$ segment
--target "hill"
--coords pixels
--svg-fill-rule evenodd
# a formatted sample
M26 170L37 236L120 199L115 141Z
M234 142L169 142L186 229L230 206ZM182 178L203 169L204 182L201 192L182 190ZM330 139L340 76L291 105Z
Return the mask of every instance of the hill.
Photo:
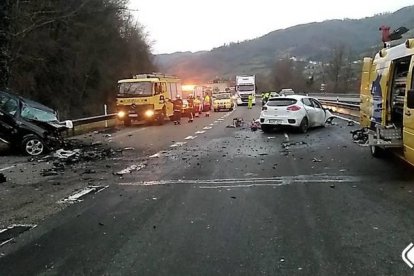
M380 33L378 29L382 25L388 25L395 29L401 26L405 26L410 29L414 27L414 6L409 6L392 13L386 13L360 19L330 20L299 25L284 29L274 31L258 38L238 43L232 43L207 51L193 52L181 52L170 54L163 54L155 56L155 61L161 71L178 75L187 80L200 81L208 80L218 76L231 77L237 74L254 74L263 75L269 73L275 61L281 57L294 56L299 59L323 61L328 59L333 48L340 44L351 51L357 58L364 54L372 54L374 45L380 45Z

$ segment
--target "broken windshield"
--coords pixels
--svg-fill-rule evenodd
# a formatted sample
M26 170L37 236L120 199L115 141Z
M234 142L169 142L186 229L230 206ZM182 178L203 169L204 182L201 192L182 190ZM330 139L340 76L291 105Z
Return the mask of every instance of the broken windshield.
M22 110L21 113L21 117L22 117L29 120L35 120L45 122L49 122L58 121L56 114L56 113L48 111L47 111L27 105L24 105Z
M144 97L151 96L153 95L152 88L152 83L150 82L133 82L131 83L121 83L119 87L119 96L125 96Z

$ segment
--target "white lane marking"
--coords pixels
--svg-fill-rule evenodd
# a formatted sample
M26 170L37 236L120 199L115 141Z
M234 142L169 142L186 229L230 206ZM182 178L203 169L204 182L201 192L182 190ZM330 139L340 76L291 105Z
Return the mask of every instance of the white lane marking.
M216 124L220 122L217 120L213 122L215 123L213 124ZM210 123L210 125L211 125L211 124Z
M11 165L13 166L10 166L0 169L0 171L5 171L16 167L16 165Z
M116 173L116 175L118 175L122 176L122 175L131 173L131 172L140 170L146 166L146 164L145 163L141 163L137 165L131 165L128 167Z
M175 143L170 146L172 148L182 146L187 143L185 142L177 142Z
M261 186L278 186L296 183L341 183L356 182L360 181L360 178L352 176L323 175L300 175L298 176L286 176L267 178L222 179L204 180L165 180L153 181L139 182L119 183L119 185L128 186L152 186L172 184L204 185L210 185L208 186L200 186L199 188L207 189L233 187L251 187L252 185ZM215 186L210 184L219 184ZM230 185L223 185L228 184Z
M207 126L202 129L207 130L212 129L212 127L211 127Z
M158 152L154 154L149 156L149 158L157 158L161 156L161 152Z
M218 121L225 121L223 120L225 119L222 118L218 119Z
M57 203L63 203L67 202L71 203L83 201L80 198L92 192L97 193L109 187L109 185L106 186L90 186L86 187L80 191L63 199L58 201Z
M202 134L206 132L207 131L196 131L195 134Z
M214 123L211 123L210 126L214 126Z
M336 115L335 116L336 118L344 120L348 122L351 121L356 124L359 125L361 124L357 121L340 116Z
M117 138L126 136L130 135L143 131L147 129L145 126L144 128L140 128L135 130L123 133L119 133L118 135L118 133L113 135L112 138Z
M284 135L286 142L289 142L289 137L287 133L284 133Z
M192 140L198 137L196 136L188 136L184 139L187 140Z

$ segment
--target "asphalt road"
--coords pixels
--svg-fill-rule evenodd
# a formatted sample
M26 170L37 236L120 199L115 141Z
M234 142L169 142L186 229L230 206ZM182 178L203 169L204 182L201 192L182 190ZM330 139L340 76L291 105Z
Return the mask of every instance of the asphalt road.
M38 223L37 227L16 238L15 242L0 248L0 275L279 275L412 275L412 271L401 259L401 251L414 240L414 187L412 169L397 158L390 155L382 159L372 159L367 149L352 143L349 131L355 128L342 121L301 134L286 129L266 135L260 131L253 132L248 128L227 128L234 117L241 117L247 122L259 115L259 106L250 111L244 106L231 113L215 113L209 118L198 118L193 124L134 127L119 130L106 137L100 134L89 138L111 143L112 147L134 147L120 157L100 162L99 183L110 186L99 193L85 197L83 201L72 205ZM121 176L114 176L112 172L132 165L142 165L139 170Z

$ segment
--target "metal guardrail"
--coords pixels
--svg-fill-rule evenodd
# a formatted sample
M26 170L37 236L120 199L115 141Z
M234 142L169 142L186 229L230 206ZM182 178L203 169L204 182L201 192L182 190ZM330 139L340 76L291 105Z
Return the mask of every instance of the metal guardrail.
M320 101L324 107L328 108L335 112L351 116L355 118L359 118L360 114L360 105L347 103L343 102L332 101L320 100Z
M90 117L82 118L74 120L72 120L74 126L79 126L79 125L92 123L102 121L113 119L116 117L116 113L114 113L112 114L105 115L101 115Z
M85 133L93 130L105 128L110 127L116 125L116 113L111 113L113 114L95 116L83 118L72 120L73 124L73 128L66 131L66 136L73 136Z

